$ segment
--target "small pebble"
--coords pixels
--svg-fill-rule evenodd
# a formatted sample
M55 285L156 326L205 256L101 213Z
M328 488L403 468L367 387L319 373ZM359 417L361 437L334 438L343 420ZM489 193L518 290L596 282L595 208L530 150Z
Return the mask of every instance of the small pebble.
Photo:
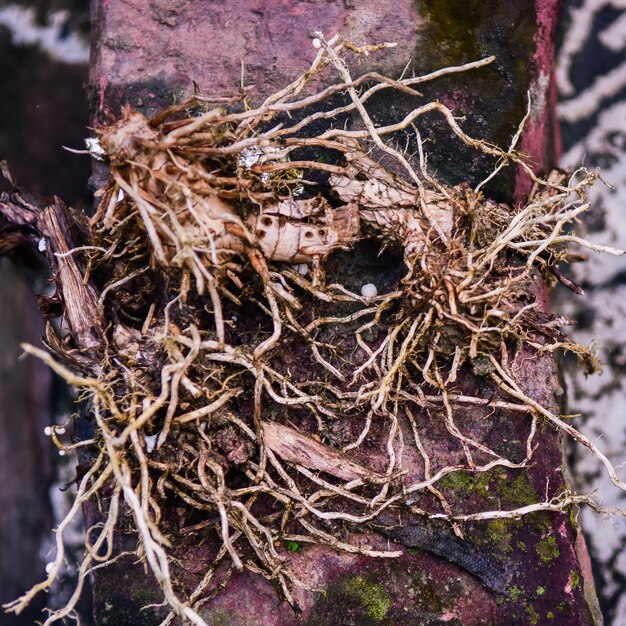
M98 160L104 160L103 158L106 154L106 152L100 143L98 138L92 137L84 139L84 141L87 148L90 152L92 157Z
M368 298L372 298L377 296L378 292L377 287L371 283L367 283L362 286L361 291L362 296Z
M306 275L308 273L309 269L309 268L308 264L304 263L297 265L297 269L298 273L302 275Z
M146 445L146 450L149 454L150 453L155 449L159 433L152 435L144 435L144 437Z

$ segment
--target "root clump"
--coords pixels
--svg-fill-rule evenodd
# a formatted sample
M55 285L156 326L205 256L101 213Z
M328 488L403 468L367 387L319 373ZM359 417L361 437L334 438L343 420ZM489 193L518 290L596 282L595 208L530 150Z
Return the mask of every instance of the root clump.
M97 131L110 165L110 182L99 193L99 208L88 224L59 202L41 212L17 192L3 198L0 212L44 238L65 311L66 337L48 328L48 353L26 346L82 392L95 421L94 438L74 445L91 449L92 462L80 479L72 517L83 502L98 495L105 522L91 532L80 580L98 563L110 560L120 511L130 515L144 559L161 586L174 614L204 625L198 613L219 563L256 572L270 579L285 599L295 606L294 588L310 586L290 570L289 544L317 543L376 557L394 558L401 552L363 546L349 534L398 515L444 520L461 536L460 521L517 517L537 510L559 510L588 499L567 494L513 511L462 511L437 487L441 478L462 471L485 472L497 466L519 472L531 462L539 419L577 438L603 462L617 487L625 488L602 451L521 387L512 365L515 351L535 353L573 350L590 369L597 367L592 353L568 339L559 328L568 321L543 311L536 279L553 275L577 289L557 268L570 258L572 243L619 254L573 235L571 226L586 208L586 190L597 175L583 170L568 178L558 172L539 180L515 150L522 126L507 151L466 135L450 111L437 101L422 105L390 127L375 126L365 105L372 94L386 88L418 95L413 86L441 75L480 67L493 59L398 82L375 74L353 79L341 57L344 42L319 38L323 45L309 72L253 110L214 108L200 96L173 106L150 119L126 107L118 121ZM533 176L536 188L525 207L510 207L484 198L479 187L449 186L429 175L418 126L421 115L439 112L462 142L495 158L498 169L512 162ZM218 533L222 547L197 589L182 595L172 574L172 549L181 533ZM527 439L513 459L457 418L462 414L484 420L498 410L527 416ZM357 285L341 280L359 248L396 261L397 268L378 269L377 295L363 296ZM451 443L447 455L432 456L419 425L435 420ZM9 607L19 612L35 593L50 586L63 561L63 524L59 527L56 557L48 579ZM414 159L390 146L394 133L415 133L418 149ZM312 95L301 95L312 77L333 70L341 80ZM72 613L81 585L67 607L50 615L47 624ZM338 92L349 98L343 107L328 104ZM352 114L351 126L333 126L332 121ZM53 228L63 216L71 228ZM79 233L69 245L61 233ZM184 511L175 521L171 510Z

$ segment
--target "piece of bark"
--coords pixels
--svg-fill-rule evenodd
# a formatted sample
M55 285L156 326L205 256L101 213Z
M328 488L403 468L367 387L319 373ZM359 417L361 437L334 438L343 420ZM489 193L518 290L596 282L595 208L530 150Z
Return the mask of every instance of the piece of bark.
M558 0L527 0L517 3L472 3L472 10L460 10L452 0L440 3L357 0L353 2L246 2L173 4L166 0L94 0L94 51L91 76L94 122L105 122L127 103L149 114L198 87L204 95L236 96L243 78L247 98L256 103L307 69L315 52L310 43L314 32L321 30L328 36L340 32L358 43L400 42L396 48L353 61L353 76L373 69L394 77L410 62L409 71L420 73L496 54L497 63L480 71L447 77L423 90L428 99L440 99L458 114L468 116L464 128L469 134L506 147L525 112L528 90L534 95L529 122L520 145L538 169L551 163L550 81ZM570 584L582 571L575 548L581 535L565 514L525 521L520 525L490 526L492 533L501 532L501 545L517 577L502 583L507 601L499 599L462 568L431 554L406 550L399 560L386 560L338 552L326 546L303 547L291 558L296 576L326 591L325 595L296 590L301 617L279 599L269 582L249 572L234 575L227 586L202 607L201 612L208 624L265 624L269 626L401 623L481 625L547 623L576 626L598 623L582 585ZM96 616L99 623L134 624L130 615L143 619L142 602L133 599L142 592L154 596L154 588L128 560L95 573ZM450 185L479 182L494 165L488 157L459 145L435 114L420 122L421 137L434 140L428 144L431 165ZM541 446L517 496L513 497L514 485L496 486L470 497L492 507L497 489L512 501L524 501L529 493L555 495L565 486L561 468L560 438L547 427L541 433ZM555 409L560 392L553 358L522 351L514 359L525 393ZM182 544L175 550L191 585L200 578L216 547L207 539ZM493 180L486 192L499 201L522 201L531 187L527 175L511 170ZM494 441L520 441L527 435L528 421L524 415L504 413L492 423ZM416 105L411 95L380 99L374 110L378 123L394 120ZM356 260L354 273L361 284L384 279L384 271ZM434 458L446 458L448 443L433 423L428 434ZM371 531L356 540L373 547L387 548L387 540ZM479 545L487 540L485 526L468 539ZM86 510L88 526L98 521L94 506ZM298 360L284 348L285 362ZM119 594L126 581L133 581L126 594ZM459 491L456 504L469 496Z
M28 245L46 254L52 278L57 286L57 294L38 298L43 314L50 313L54 317L55 302L62 306L63 319L76 343L73 348L87 352L100 346L102 330L102 318L98 301L98 294L92 284L84 281L85 269L80 257L72 251L85 243L84 230L80 214L56 197L50 201L22 193L15 185L3 162L2 171L6 180L14 187L12 191L0 193L0 214L5 225L0 234L0 249L19 248ZM60 352L66 353L70 346Z
M43 210L38 222L39 229L47 240L47 246L54 251L56 260L57 283L61 288L61 293L64 304L64 311L73 336L77 339L79 348L88 350L100 346L102 325L98 302L98 295L92 285L84 282L84 269L70 251L79 246L80 242L72 239L71 235L76 228L72 223L67 208L58 198Z
M273 422L266 422L263 427L266 445L274 452L285 461L326 473L346 481L359 480L377 482L383 479L382 475L350 460L346 453L342 453L329 446L322 444L290 427Z

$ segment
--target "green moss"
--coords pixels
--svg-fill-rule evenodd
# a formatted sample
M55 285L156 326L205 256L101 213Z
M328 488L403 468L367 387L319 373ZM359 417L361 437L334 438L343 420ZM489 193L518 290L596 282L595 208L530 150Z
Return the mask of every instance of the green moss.
M574 589L578 588L581 582L580 576L578 572L574 570L570 573L569 580L570 586L573 590Z
M549 563L560 556L560 551L557 544L555 536L549 536L537 542L535 549L542 563Z
M221 609L217 609L211 612L210 617L210 623L214 626L232 626L232 615L225 610Z
M535 593L539 596L540 596L544 595L546 590L544 587L540 586L536 588Z
M243 623L241 622L242 616L233 611L220 608L216 608L207 613L202 612L201 614L206 623L212 626L238 626ZM245 622L246 626L260 626L260 622L255 619L251 621L248 617Z
M494 54L499 58L497 64L439 81L425 88L429 96L435 98L455 93L452 105L457 115L469 112L464 128L472 135L503 145L507 144L518 123L524 116L530 75L526 62L528 51L535 48L534 38L537 33L534 6L529 0L508 3L486 2L482 0L416 0L420 17L419 38L413 56L414 72L419 73L430 71L434 68L460 64ZM430 152L431 161L440 176L456 181L460 170L468 182L482 180L493 168L492 160L485 158L473 158L462 148L455 150L445 137L437 136L437 148ZM490 182L489 188L505 198L510 197L514 188L514 177L511 171Z
M539 501L539 496L530 481L527 473L521 473L513 478L505 471L499 469L489 472L481 472L474 474L467 471L461 471L452 473L443 478L439 484L443 491L459 497L466 497L471 494L483 495L490 493L497 497L503 507L515 508Z
M498 468L490 472L472 473L468 471L453 472L440 481L440 487L451 501L463 501L472 498L482 501L490 500L493 506L504 509L514 509L540 501L539 497L526 472L511 476L511 473ZM519 520L503 519L491 520L485 523L485 533L483 541L490 546L496 546L501 552L512 553L516 547L523 552L527 552L527 544L522 541L515 542L518 529L532 525L543 533L552 526L549 514L537 513L526 517L523 522Z
M363 576L357 576L346 583L346 592L350 595L357 599L364 608L367 615L374 621L381 622L391 607L392 603L391 599L382 586L368 581Z
M331 585L326 592L318 595L312 612L308 619L301 622L303 626L336 626L352 623L367 626L388 626L393 623L390 613L393 605L392 598L387 592L383 585L373 581L378 579L379 574L373 569L371 573L372 579L369 574L354 575L340 578ZM391 571L387 573L392 580L395 576ZM411 590L409 584L407 591Z
M498 494L503 507L508 507L515 508L539 501L539 497L536 491L530 482L529 478L527 473L521 473L516 478L511 481L507 480L499 485Z
M108 602L98 611L99 619L99 623L103 626L121 626L131 624L138 626L150 626L156 623L160 623L163 616L158 611L152 610L144 610L145 605L141 605L132 603L124 603L119 597L114 605Z
M548 611L546 615L546 618L549 619L554 619L554 613L552 611Z
M569 613L571 608L569 603L566 599L558 605L557 609L561 612L565 613Z
M575 510L573 506L569 506L569 518L573 528L575 529L578 528L578 523L576 519L576 515Z
M481 488L484 489L489 483L489 474L485 472L475 475L467 471L459 471L448 474L440 480L438 485L443 491L461 495L474 491Z
M409 588L407 590L407 600L413 607L417 608L421 611L432 613L444 613L447 607L454 604L460 592L456 584L451 581L445 588L436 582L424 572L420 571L413 576L411 576Z
M469 496L474 495L483 498L487 495L498 496L502 484L507 481L507 477L506 473L500 470L495 470L497 471L473 473L469 471L462 471L454 472L446 476L440 481L439 486L445 493L449 494L454 498L465 499Z
M503 552L510 552L514 549L511 544L512 536L511 527L513 525L510 520L500 519L496 519L494 520L490 520L487 524L487 535L491 543L498 545Z
M444 2L432 0L421 0L419 3L421 15L428 15L430 28L434 31L433 36L437 38L439 51L447 57L449 63L459 63L466 62L468 58L478 58L486 52L478 48L478 44L474 32L484 18L485 3L481 0L448 0Z
M510 598L513 602L517 602L518 601L520 597L524 595L524 591L521 587L515 586L513 586L508 588L507 592Z
M526 610L528 614L529 618L529 624L534 625L538 624L539 618L539 616L535 609L532 606L528 606Z

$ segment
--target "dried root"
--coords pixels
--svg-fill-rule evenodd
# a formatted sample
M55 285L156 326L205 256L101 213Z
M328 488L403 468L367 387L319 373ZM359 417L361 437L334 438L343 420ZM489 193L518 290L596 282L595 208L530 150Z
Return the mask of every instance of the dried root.
M447 520L460 535L459 521L521 516L537 510L558 510L590 499L567 494L511 511L459 512L437 485L443 477L461 471L485 472L497 466L513 470L527 466L533 454L538 420L546 420L584 445L605 465L616 487L626 489L599 448L519 386L510 355L516 348L538 353L563 349L575 352L590 369L597 367L592 354L560 333L565 320L542 311L535 288L538 274L561 276L556 265L568 260L571 244L620 255L573 235L570 227L587 207L586 190L597 176L582 169L568 180L558 173L540 181L514 150L519 131L508 152L466 135L445 105L431 101L391 126L376 126L365 104L375 92L390 88L415 95L414 86L447 73L472 70L493 58L398 82L373 73L354 80L340 56L347 43L320 37L321 49L309 72L253 110L230 111L195 97L149 119L127 108L119 121L97 132L111 169L110 183L100 191L99 209L88 225L58 201L42 211L17 193L3 199L0 210L12 223L28 227L25 238L43 238L60 292L68 334L60 339L50 325L47 340L52 355L27 345L24 349L44 360L89 400L95 422L94 438L82 444L98 450L92 465L80 480L75 505L57 531L57 553L47 580L7 607L18 614L35 594L50 587L63 561L63 529L82 503L98 494L105 523L91 530L78 588L65 609L50 614L47 625L72 613L85 575L112 557L114 529L122 508L131 514L143 559L157 579L173 612L196 624L205 624L198 612L220 563L229 559L234 569L249 569L270 579L285 599L295 605L293 588L308 585L293 575L284 541L316 542L371 556L393 558L401 552L373 550L340 538L332 528L365 526L386 511ZM485 199L477 188L447 186L428 174L416 122L427 112L439 112L462 142L499 160L498 168L513 162L533 176L537 187L525 207L514 208ZM187 511L191 528L217 532L222 546L198 588L182 600L173 580L170 547L182 531L169 517L173 502ZM404 274L373 297L338 281L339 266L364 239L397 255ZM522 456L508 458L457 420L461 413L484 418L498 410L529 415ZM444 433L458 446L447 462L430 456L419 423L439 418ZM398 132L416 132L420 158L416 164L385 139ZM324 70L337 71L340 81L314 94L301 95L311 78ZM351 113L357 121L350 129L331 125L321 133L312 129ZM469 390L466 373L472 370L485 381L488 395ZM329 108L330 97L347 93L348 104ZM285 345L298 358L288 362L280 351Z

